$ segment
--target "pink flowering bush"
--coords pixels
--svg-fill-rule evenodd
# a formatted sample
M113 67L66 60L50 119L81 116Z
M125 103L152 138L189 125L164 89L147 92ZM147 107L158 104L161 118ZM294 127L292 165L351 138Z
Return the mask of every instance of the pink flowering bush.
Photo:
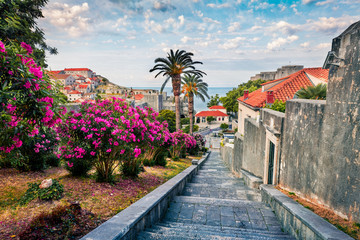
M99 100L96 102L84 102L81 106L79 112L70 112L65 123L60 127L58 131L64 138L68 139L65 145L60 148L59 157L63 157L67 162L69 168L75 167L82 162L91 159L96 169L99 181L105 181L109 182L113 181L113 173L117 166L120 165L123 175L127 176L136 177L140 170L140 159L145 150L159 144L163 144L171 140L170 134L167 128L166 122L162 123L156 120L157 113L150 109L132 108L124 99L114 98L110 100Z
M179 130L179 131L171 133L173 144L170 150L170 154L173 159L175 159L181 156L182 154L183 153L195 147L196 147L196 141L194 137L190 135L185 133L181 130Z
M7 154L14 151L21 155L27 155L26 151L21 148L24 142L39 134L39 130L41 126L51 128L61 123L61 114L64 109L57 109L57 103L48 78L43 72L41 68L35 62L32 57L32 47L25 43L18 44L14 43L7 45L0 41L0 122L0 127L2 130L0 133L0 153Z

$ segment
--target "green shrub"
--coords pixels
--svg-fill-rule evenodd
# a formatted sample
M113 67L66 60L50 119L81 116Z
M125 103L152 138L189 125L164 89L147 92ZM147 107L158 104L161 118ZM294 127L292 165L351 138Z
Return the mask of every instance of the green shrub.
M166 158L168 157L168 153L167 151L163 151L161 152L155 157L154 161L155 165L160 166L166 167L165 166L167 165L167 161Z
M225 123L222 123L220 126L221 129L223 130L227 130L229 127L229 125Z
M183 118L180 120L182 125L190 124L190 119L188 118Z
M174 156L172 159L175 161L179 161L180 159L180 157L178 156Z
M86 176L89 170L91 170L91 169L93 165L93 158L90 157L90 156L88 153L89 156L85 156L84 158L76 158L68 159L68 161L66 161L66 165L65 168L72 174L70 175L78 177L81 176Z
M21 198L20 203L22 205L26 204L33 200L37 198L41 200L57 200L61 198L64 191L63 185L58 182L58 181L54 179L52 180L52 184L50 187L46 188L41 188L39 187L41 183L28 183L28 188L23 197Z
M146 166L147 166L151 167L155 165L155 161L152 159L144 159L143 161L143 165Z
M121 162L120 169L123 175L127 177L136 178L141 171L141 160L137 159L133 159L124 161Z
M46 156L45 159L46 166L57 167L60 165L60 159L54 154L50 154Z

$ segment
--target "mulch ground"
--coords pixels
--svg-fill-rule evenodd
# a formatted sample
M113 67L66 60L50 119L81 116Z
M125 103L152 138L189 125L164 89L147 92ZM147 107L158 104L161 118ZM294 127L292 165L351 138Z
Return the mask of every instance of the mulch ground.
M78 239L102 223L118 213L172 177L176 175L192 164L190 159L182 159L178 161L169 160L167 167L145 167L145 172L142 172L137 179L124 179L119 175L116 176L116 181L114 184L104 183L97 183L94 176L83 178L79 178L71 177L65 169L61 167L48 169L42 172L20 172L14 169L0 169L0 240L13 239ZM27 189L27 183L38 182L50 178L57 179L60 183L64 185L64 196L60 200L50 201L33 200L28 204L23 206L19 205L19 201Z

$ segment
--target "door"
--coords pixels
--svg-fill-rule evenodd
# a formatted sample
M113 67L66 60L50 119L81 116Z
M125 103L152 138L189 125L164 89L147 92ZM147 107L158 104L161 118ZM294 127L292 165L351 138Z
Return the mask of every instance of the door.
M273 178L274 166L275 150L275 145L274 143L270 141L269 152L269 156L268 179L268 184L273 184Z

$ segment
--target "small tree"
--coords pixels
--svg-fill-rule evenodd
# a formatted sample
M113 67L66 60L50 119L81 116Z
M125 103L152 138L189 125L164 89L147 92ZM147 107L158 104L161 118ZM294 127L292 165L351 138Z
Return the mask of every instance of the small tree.
M222 123L220 126L220 128L224 131L228 129L229 127L229 125L225 123Z
M176 130L176 116L175 112L174 112L170 110L164 109L159 112L159 117L158 115L157 120L161 122L166 121L168 125L168 128L170 132L175 132Z
M218 94L214 95L216 96L212 96L211 95L210 100L207 104L207 107L210 108L210 107L219 105L220 101L220 98Z
M267 108L277 111L285 113L286 106L286 102L276 99L274 103L272 105L268 105L268 104L264 107Z
M217 120L212 116L208 116L206 119L209 124L211 124L211 122Z

